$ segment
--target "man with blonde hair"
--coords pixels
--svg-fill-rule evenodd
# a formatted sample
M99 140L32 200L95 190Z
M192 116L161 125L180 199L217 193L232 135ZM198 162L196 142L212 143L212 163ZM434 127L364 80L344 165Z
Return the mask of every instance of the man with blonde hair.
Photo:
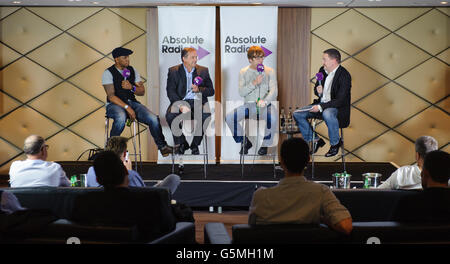
M70 186L70 182L66 176L66 174L62 168L58 163L46 161L48 154L49 145L46 144L45 140L41 136L35 135L30 135L25 139L23 150L27 157L27 159L23 161L14 161L11 165L9 173L10 177L10 183L11 187L29 187L52 186Z

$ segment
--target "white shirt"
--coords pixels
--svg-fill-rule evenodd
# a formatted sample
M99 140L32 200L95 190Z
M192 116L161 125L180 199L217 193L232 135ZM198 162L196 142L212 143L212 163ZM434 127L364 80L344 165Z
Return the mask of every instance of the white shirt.
M417 164L411 165L403 166L397 169L386 181L381 184L378 188L385 189L422 189L421 178L420 174L422 173Z
M327 76L323 89L323 94L321 100L322 103L325 103L330 101L331 99L331 88L332 84L335 74L336 71L339 67L339 65L330 73L327 72Z
M30 160L28 159L23 161L14 161L11 165L9 173L10 177L10 183L11 187L23 187L58 186L70 186L70 182L67 178L65 173L61 166L58 163L41 160Z
M103 72L102 79L102 85L113 84L113 76L111 72L107 69ZM140 75L139 75L138 71L134 68L133 68L135 72L135 83L137 83L141 81ZM123 70L121 70L116 67L116 68L122 75Z

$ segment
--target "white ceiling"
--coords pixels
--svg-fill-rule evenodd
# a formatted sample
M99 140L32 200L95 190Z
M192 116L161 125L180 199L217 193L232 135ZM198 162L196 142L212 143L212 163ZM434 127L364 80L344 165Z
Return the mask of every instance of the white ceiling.
M442 0L278 0L254 0L250 1L246 0L241 1L235 0L198 0L194 1L182 0L0 0L0 6L111 6L116 7L120 6L137 7L164 5L239 5L270 5L285 6L308 7L392 7L397 6L402 7L409 6L413 7L426 6L449 6L449 3L441 4Z

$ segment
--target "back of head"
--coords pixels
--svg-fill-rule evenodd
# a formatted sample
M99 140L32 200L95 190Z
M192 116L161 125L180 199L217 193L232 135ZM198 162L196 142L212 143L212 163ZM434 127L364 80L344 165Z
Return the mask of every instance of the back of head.
M113 136L108 139L105 149L107 151L111 151L113 152L120 157L127 149L127 145L128 139L124 137L117 136Z
M447 184L450 179L450 154L446 152L437 150L436 151L432 151L428 153L425 157L424 164L424 170L428 171L431 179L435 182Z
M23 151L24 149L25 154L30 155L34 155L38 154L41 150L42 146L43 146L45 141L41 136L35 135L31 135L27 137L24 142L24 146Z
M423 159L426 155L426 154L432 151L434 151L438 149L438 145L437 140L430 136L420 136L415 142L415 150Z
M289 172L298 174L302 173L310 159L309 151L309 147L307 143L303 139L299 138L294 138L294 137L284 141L281 146L280 151L280 156L282 161L286 168Z
M248 59L252 59L256 57L264 57L265 55L265 54L262 48L258 46L252 46L248 49L247 54Z
M106 188L109 188L117 186L123 183L128 172L126 168L117 154L111 151L104 151L99 153L94 160L93 165L96 176L98 182Z
M341 63L341 56L340 52L336 49L330 48L332 49L328 49L323 52L323 53L327 54L330 58L335 59L336 59L337 63Z

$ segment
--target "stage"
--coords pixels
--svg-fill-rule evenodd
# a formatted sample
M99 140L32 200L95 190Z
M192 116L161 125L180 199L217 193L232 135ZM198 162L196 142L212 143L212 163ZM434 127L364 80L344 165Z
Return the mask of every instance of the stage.
M246 164L243 177L241 174L241 166L238 164L208 164L207 169L206 180L203 171L203 165L195 164L184 164L184 173L180 175L182 182L173 196L174 199L195 209L204 210L212 206L216 207L220 206L225 209L248 209L252 195L255 189L261 186L269 187L275 185L283 176L283 172L277 163L274 178L274 168L272 164ZM381 182L388 178L397 168L390 163L376 162L348 162L346 165L346 172L352 175L351 182L351 188L362 188L362 173L375 172L382 174ZM305 177L309 180L313 180L330 186L332 183L332 174L338 172L343 172L342 162L315 162L315 168L314 179L312 179L311 170L311 163L309 163L305 172ZM159 180L171 173L172 166L168 164L159 164L147 162L143 162L138 168L140 174L148 186L152 186ZM89 167L92 163L88 161L81 161L77 162L67 161L59 161L68 176L75 174L86 173ZM178 174L178 166L175 164L175 173Z

